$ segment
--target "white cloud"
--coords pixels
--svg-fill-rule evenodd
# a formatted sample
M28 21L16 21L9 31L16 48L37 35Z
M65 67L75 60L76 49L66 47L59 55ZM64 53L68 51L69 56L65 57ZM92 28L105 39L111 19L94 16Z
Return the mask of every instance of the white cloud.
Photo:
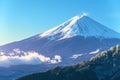
M16 48L12 50L14 51L14 52L18 54L22 53L21 52L20 49Z
M95 54L99 52L101 50L98 49L89 53L90 54Z
M4 52L0 51L0 56L5 54L4 53Z
M88 16L88 13L83 13L82 16Z
M26 52L18 50L19 49L15 50L12 50L15 52L9 53L9 55L5 55L5 53L4 52L0 52L0 67L8 67L12 65L28 64L32 64L33 65L37 64L46 63L55 64L61 62L61 56L57 55L53 56L55 57L51 59L50 57L47 57L43 55L36 52ZM21 54L23 55L14 55L17 53L13 53L16 52L20 54L20 52L23 52Z
M75 59L83 55L84 54L74 54L73 56L72 54L72 57L69 58L74 58Z
M57 63L61 62L61 58L62 60L61 56L57 55L55 55L54 60L55 61L57 61Z

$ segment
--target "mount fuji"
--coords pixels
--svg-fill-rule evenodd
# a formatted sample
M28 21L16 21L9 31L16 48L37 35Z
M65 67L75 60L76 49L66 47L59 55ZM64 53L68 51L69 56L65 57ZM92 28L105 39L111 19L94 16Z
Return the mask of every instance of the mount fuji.
M29 38L19 41L14 42L1 46L0 47L0 71L1 69L0 75L2 80L10 80L14 78L16 78L29 73L36 72L44 71L48 69L52 68L56 66L66 66L77 63L84 60L88 60L92 57L105 50L109 49L109 48L118 44L120 44L120 33L113 31L115 30L110 29L103 25L97 22L89 17L85 15L81 15L83 16L76 16L63 23L56 27L40 34L38 34ZM10 73L8 74L5 73Z
M93 20L85 15L81 15L83 16L76 16L67 21L60 25L54 28L47 31L42 34L40 34L40 37L48 37L53 40L53 39L57 39L59 40L69 38L76 36L90 37L103 38L119 38L120 40L120 34L108 28Z
M86 15L82 14L84 15L78 16L76 16L63 23L56 27L40 34L34 36L26 39L1 46L0 45L0 50L6 53L5 55L9 55L10 51L11 52L15 49L19 49L23 51L34 51L42 54L46 56L48 56L52 58L55 55L59 55L63 58L62 59L66 61L66 59L71 62L76 61L76 59L78 59L77 61L86 60L100 52L106 50L115 45L120 44L120 33L113 31L115 30L110 29L103 25L97 22ZM73 61L72 60L73 58Z

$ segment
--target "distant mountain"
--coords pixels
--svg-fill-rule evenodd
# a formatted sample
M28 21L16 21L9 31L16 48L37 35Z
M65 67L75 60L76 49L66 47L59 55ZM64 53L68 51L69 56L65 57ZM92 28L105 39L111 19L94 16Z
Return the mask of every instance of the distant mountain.
M94 37L102 39L103 37L103 39L106 38L116 38L120 39L120 34L112 30L97 22L85 15L81 15L83 16L76 16L65 22L56 27L45 32L39 35L40 38L44 38L42 37L46 38L46 37L50 40L60 40L70 38L76 36L82 36L86 38L89 37Z
M85 61L89 60L92 57L105 50L109 49L109 48L118 44L120 44L120 33L116 32L97 22L89 17L85 15L81 15L83 16L76 16L63 23L56 27L40 34L39 34L23 40L11 43L1 46L0 47L0 68L2 72L0 72L0 79L3 80L10 80L14 78L18 77L24 74L33 73L31 72L45 71L56 66L67 66L78 63L79 62L85 60ZM6 75L5 73L10 73ZM44 68L43 66L44 64Z
M46 72L40 73L36 73L25 76L15 80L34 80L32 79L37 80L120 80L120 60L119 62L120 56L120 47L118 44L116 47L112 47L110 50L102 52L103 53L99 54L96 56L92 58L91 59L90 61L86 62L82 62L76 65L66 67L62 68L63 67L57 67L54 69L50 70Z
M8 44L1 46L0 47L0 51L2 51L6 53L6 55L9 55L15 48L19 49L23 51L34 51L43 54L43 55L51 57L51 58L56 55L60 55L62 58L64 61L62 62L70 60L68 61L71 61L66 63L70 63L74 61L70 59L74 59L76 58L80 60L76 61L77 62L81 60L87 60L91 57L102 51L109 49L109 48L118 44L120 44L120 33L118 33L97 22L85 15L81 15L83 16L76 16L63 23L56 27L45 32L34 36L21 41L19 41ZM63 59L68 59L66 60Z

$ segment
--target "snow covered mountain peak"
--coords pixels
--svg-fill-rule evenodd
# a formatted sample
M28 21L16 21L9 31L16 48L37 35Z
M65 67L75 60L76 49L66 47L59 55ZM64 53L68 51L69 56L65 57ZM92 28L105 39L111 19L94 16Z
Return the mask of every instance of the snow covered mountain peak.
M87 14L85 13L81 14L83 15L78 16L78 15L72 18L71 19L71 20L76 21L87 16Z
M63 23L58 26L43 33L38 36L41 37L46 37L51 40L57 39L58 40L59 40L72 37L77 36L91 37L104 38L119 38L120 40L120 33L118 33L114 31L99 23L90 18L85 14L84 14L80 16L76 16Z
M72 20L76 20L80 19L80 16L76 16L72 18Z

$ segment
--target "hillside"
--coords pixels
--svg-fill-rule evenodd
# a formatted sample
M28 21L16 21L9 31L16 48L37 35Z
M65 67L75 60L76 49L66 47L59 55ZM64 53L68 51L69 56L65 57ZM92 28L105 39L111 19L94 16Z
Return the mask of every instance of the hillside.
M40 73L36 73L25 76L15 80L120 80L120 60L119 62L120 56L120 46L118 45L116 46L111 48L107 51L105 51L92 58L87 62L84 62L84 61L78 64L72 66L64 67L65 68L61 67L57 67L53 69L46 72Z

